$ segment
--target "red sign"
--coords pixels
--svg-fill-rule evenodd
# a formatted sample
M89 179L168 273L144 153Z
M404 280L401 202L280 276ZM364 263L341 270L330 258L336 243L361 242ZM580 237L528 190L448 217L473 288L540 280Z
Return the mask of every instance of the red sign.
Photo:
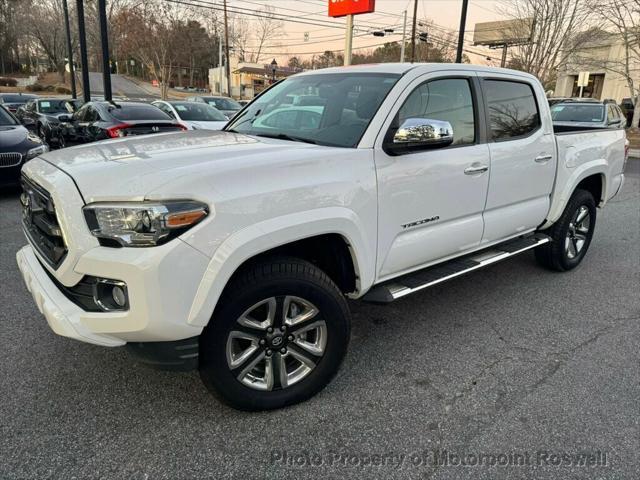
M328 13L330 17L339 17L353 14L372 13L375 9L375 0L328 0Z

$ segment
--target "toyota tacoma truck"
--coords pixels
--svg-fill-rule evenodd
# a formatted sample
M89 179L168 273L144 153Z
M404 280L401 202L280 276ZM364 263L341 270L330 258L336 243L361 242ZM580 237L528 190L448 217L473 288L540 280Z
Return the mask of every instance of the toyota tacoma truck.
M418 64L384 64L310 71L280 81L251 102L219 132L201 130L121 138L45 153L22 168L23 227L29 244L17 252L17 262L29 290L54 333L106 347L126 346L148 364L175 369L198 368L207 388L234 407L251 411L278 408L307 399L325 386L336 373L349 343L350 316L347 298L386 303L532 249L542 267L569 272L583 261L593 236L598 210L621 189L626 155L623 129L554 128L543 88L535 77L517 71L466 65Z

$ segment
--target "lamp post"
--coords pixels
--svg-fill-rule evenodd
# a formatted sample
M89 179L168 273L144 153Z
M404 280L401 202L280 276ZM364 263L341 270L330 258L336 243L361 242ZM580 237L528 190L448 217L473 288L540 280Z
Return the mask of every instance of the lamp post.
M272 78L272 82L275 83L276 79L276 73L278 65L275 59L276 58L274 58L271 63Z

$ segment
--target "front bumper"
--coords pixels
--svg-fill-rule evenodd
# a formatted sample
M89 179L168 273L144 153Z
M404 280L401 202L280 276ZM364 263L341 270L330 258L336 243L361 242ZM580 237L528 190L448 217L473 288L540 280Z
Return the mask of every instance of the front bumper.
M27 287L52 330L57 334L85 342L105 346L121 346L128 342L155 342L179 340L199 335L203 328L188 324L188 315L199 284L208 264L208 258L179 239L162 246L148 249L137 249L97 247L84 254L73 269L79 274L107 278L116 278L126 283L129 295L129 309L125 311L91 312L86 311L67 298L50 277L31 246L25 246L17 254L17 262Z
M111 347L124 345L126 341L107 335L94 333L83 324L81 317L85 312L64 296L46 273L36 257L32 247L24 246L16 255L17 263L28 290L32 295L40 312L44 315L50 327L56 334L89 343Z

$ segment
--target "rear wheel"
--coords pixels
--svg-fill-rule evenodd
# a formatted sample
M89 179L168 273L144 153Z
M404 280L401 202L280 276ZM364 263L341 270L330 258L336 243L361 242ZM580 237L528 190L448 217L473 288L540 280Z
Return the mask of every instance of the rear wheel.
M576 267L583 259L590 245L596 222L596 203L591 193L584 190L576 190L570 199L561 217L552 227L544 232L552 238L552 242L536 248L536 257L539 263L547 268L558 271L567 271Z
M346 352L350 330L350 316L344 296L326 274L308 262L296 259L279 259L260 264L239 275L227 288L208 327L203 332L200 342L200 375L206 386L233 407L245 410L265 410L279 408L305 400L321 390L336 373Z

